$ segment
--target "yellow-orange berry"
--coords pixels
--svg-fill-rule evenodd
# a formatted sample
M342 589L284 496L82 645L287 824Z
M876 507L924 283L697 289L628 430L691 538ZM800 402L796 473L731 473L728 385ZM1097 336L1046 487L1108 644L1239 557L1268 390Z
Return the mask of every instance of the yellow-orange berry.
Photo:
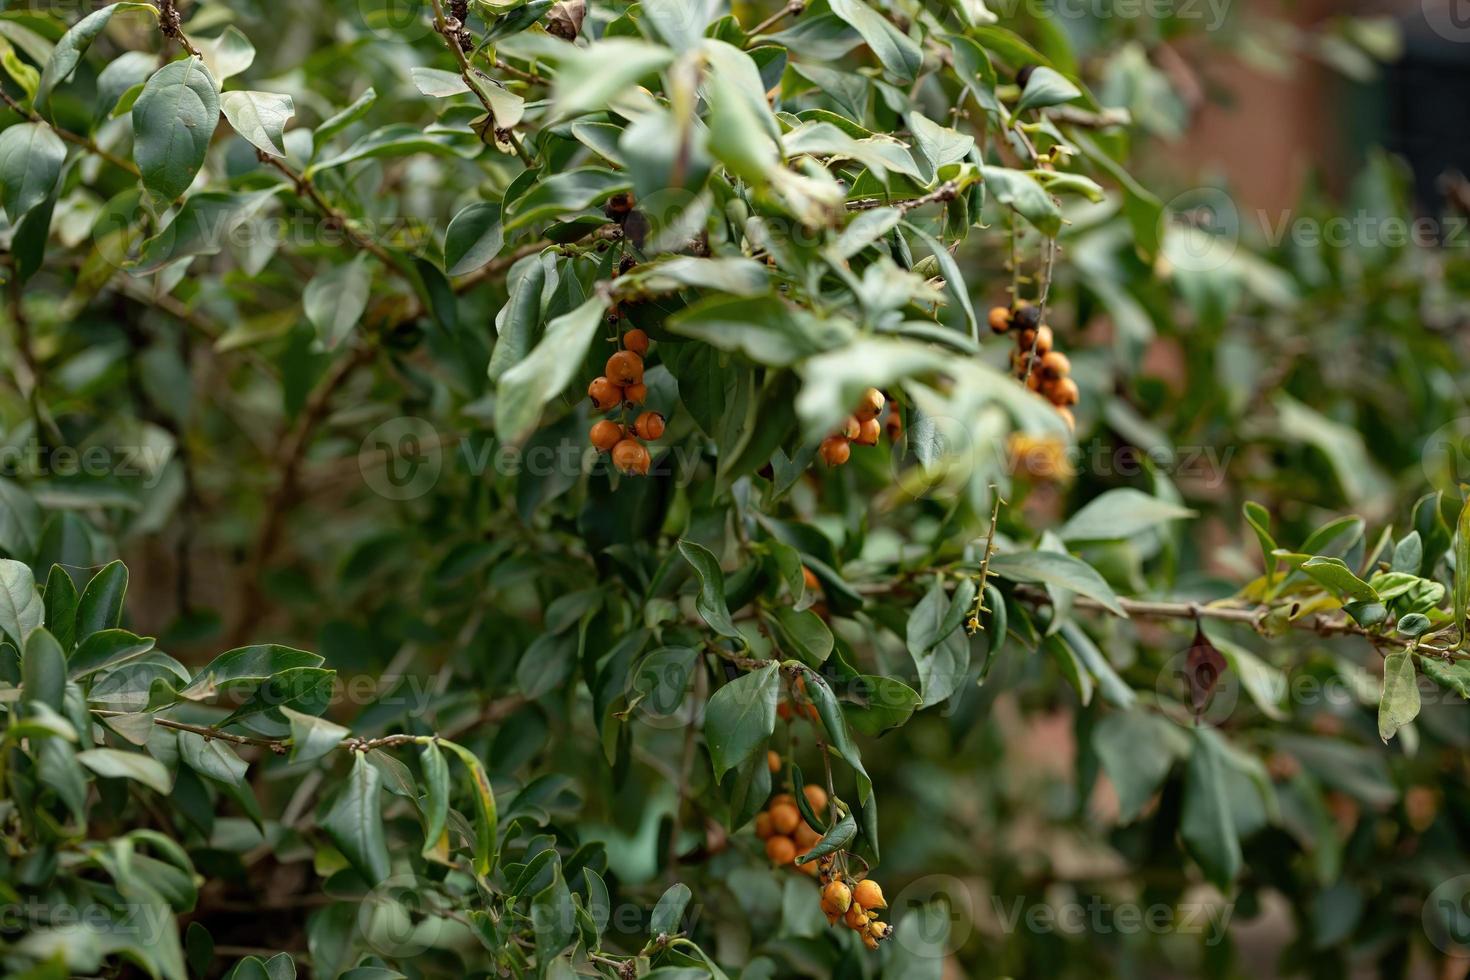
M861 422L855 415L851 415L844 421L840 435L849 440L854 440L858 438L861 432Z
M820 874L818 864L814 861L795 864L797 870L811 877L816 877ZM798 843L797 857L804 857L810 849L809 847L803 847Z
M993 333L1003 334L1011 327L1011 314L1009 308L998 306L989 310L988 317L988 324Z
M875 418L881 411L885 403L885 399L881 391L876 388L868 388L863 394L854 413L860 422Z
M645 331L637 327L629 330L623 335L622 342L625 349L632 352L640 357L646 355L649 345L649 338Z
M624 386L641 383L643 379L643 361L639 355L629 350L623 350L615 353L609 357L605 367L605 375L616 384Z
M844 914L850 909L852 901L851 889L843 881L832 881L822 890L822 900L825 907L840 914Z
M773 835L765 841L765 851L769 860L773 863L779 865L784 865L792 863L796 856L796 847L791 838L780 835Z
M770 815L766 812L757 813L755 820L755 832L758 838L762 840L768 839L774 835L774 828L772 827Z
M623 393L620 388L606 377L599 376L591 382L588 389L588 395L596 409L600 411L606 411L616 407L623 397Z
M1042 356L1039 366L1040 373L1044 380L1053 381L1068 377L1070 373L1070 362L1067 356L1059 351L1051 351Z
M807 590L816 591L820 589L820 582L815 574L809 567L803 566L802 571L804 585Z
M814 813L819 814L827 807L828 801L827 793L821 786L814 784L806 784L803 788L804 795L809 806Z
M661 438L665 430L665 422L663 416L657 412L645 411L638 416L634 424L634 428L638 436L642 439L652 441Z
M623 437L623 429L616 423L605 419L597 422L592 426L589 435L590 441L597 450L603 452L609 452Z
M821 835L809 825L803 822L797 828L794 834L794 839L800 849L804 851L814 846L820 841Z
M819 451L825 463L829 466L835 467L844 465L849 461L851 453L849 441L841 436L829 436L821 443Z
M1043 394L1055 405L1061 407L1068 407L1076 404L1079 398L1079 390L1074 380L1068 377L1063 377L1058 379L1044 383Z
M878 443L882 427L876 418L870 418L861 423L860 433L855 440L860 446L874 446Z
M865 930L868 922L868 916L864 909L854 901L847 911L844 916L844 921L847 926L854 930Z
M891 441L896 443L903 436L903 423L901 414L896 408L889 411L885 424L886 433Z
M771 773L778 773L782 766L781 756L773 750L768 750L767 756L768 768Z
M801 823L800 813L794 804L785 802L771 806L769 811L774 829L778 834L791 835Z
M1076 429L1076 420L1074 415L1070 408L1064 406L1060 406L1056 409L1061 416L1069 431L1075 433Z
M879 941L868 932L864 932L862 936L862 940L866 948L873 950L877 950L879 947Z
M644 383L640 382L626 386L622 390L622 398L628 405L637 406L641 406L646 401L647 395L647 388Z
M873 879L864 879L855 886L853 892L854 901L865 909L886 908L887 904L885 900L880 886Z
M634 439L623 439L612 448L612 460L614 467L624 474L633 475L645 475L649 470L651 459L646 447Z

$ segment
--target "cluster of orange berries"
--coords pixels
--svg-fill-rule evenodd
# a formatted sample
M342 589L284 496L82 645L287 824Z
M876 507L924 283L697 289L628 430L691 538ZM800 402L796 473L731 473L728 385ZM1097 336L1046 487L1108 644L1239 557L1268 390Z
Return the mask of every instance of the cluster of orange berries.
M647 397L643 358L649 347L649 337L642 329L632 328L622 336L622 348L609 357L603 374L589 384L588 395L596 411L607 412L622 407L642 406ZM629 425L605 418L594 423L588 435L592 444L599 452L610 452L613 466L626 475L646 475L652 460L644 442L658 440L665 432L665 420L658 412L643 411Z
M1003 334L1015 328L1017 347L1011 358L1011 366L1016 376L1024 381L1029 389L1040 393L1055 406L1070 429L1075 430L1075 418L1071 410L1080 397L1078 387L1070 375L1070 361L1064 353L1054 349L1054 337L1051 328L1040 321L1040 309L1030 305L1022 305L1016 308L996 307L991 309L988 316L989 326L994 333Z
M805 821L794 797L788 793L780 793L772 797L765 810L755 817L755 832L764 843L766 855L772 863L778 866L793 866L797 870L814 877L818 875L817 863L796 864L796 859L804 855L821 839L821 835ZM819 786L808 784L803 787L803 793L813 813L826 809L828 799L826 792ZM781 757L773 751L768 753L768 763L773 774L781 770Z
M890 404L884 394L878 388L867 388L858 405L847 419L841 430L825 438L818 449L825 464L834 467L844 465L850 458L852 442L862 446L876 446L885 428L891 441L897 441L902 435L902 419L897 407ZM884 421L881 425L878 420L886 404L890 408Z
M827 866L820 871L820 878L823 885L821 896L821 907L831 926L841 919L844 925L859 934L866 947L876 950L881 941L889 938L893 932L892 926L878 919L878 911L887 907L881 888L874 880L867 878L852 883L844 874L835 870L830 856L819 859L819 864L825 862Z
M799 715L803 715L813 722L820 722L820 714L815 704L806 692L804 678L798 676L793 686L794 700L781 700L777 706L778 717L784 721L791 721ZM803 567L807 589L816 590L818 585L815 575L808 569Z

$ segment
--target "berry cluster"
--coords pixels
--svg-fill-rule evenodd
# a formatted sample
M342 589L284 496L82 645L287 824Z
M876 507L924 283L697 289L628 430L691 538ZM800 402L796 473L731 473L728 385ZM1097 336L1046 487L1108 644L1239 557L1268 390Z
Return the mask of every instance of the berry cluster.
M805 855L822 837L804 819L794 797L789 792L773 795L767 806L755 819L756 835L763 840L767 857L777 866L792 866L797 870L814 877L819 873L817 863L796 864L796 858ZM804 797L815 814L826 808L828 800L826 792L818 786L810 784L803 787ZM780 756L770 751L768 761L773 773L781 770Z
M885 428L891 440L895 441L902 436L902 418L897 408L878 388L867 388L858 405L845 422L842 429L824 439L819 448L820 455L827 465L833 467L844 465L850 458L852 442L862 446L876 446ZM884 423L880 424L878 419L886 404L889 409Z
M845 926L858 933L868 949L877 949L879 942L890 937L893 931L892 926L879 920L877 911L887 907L881 888L876 882L868 878L853 882L844 874L835 870L835 863L830 856L819 859L820 879L823 885L821 896L821 908L831 925L835 925L840 917Z
M818 710L807 693L803 678L799 677L794 682L792 700L781 700L777 706L778 717L784 721L790 721L799 715L803 715L813 722L817 722L821 719ZM803 567L804 578L808 589L815 591L819 586L815 575L808 569Z
M643 442L658 440L666 430L663 415L650 411L641 412L630 424L626 420L627 409L642 405L648 396L644 379L643 355L648 352L649 338L643 330L633 327L622 336L622 349L611 355L606 363L604 375L595 378L588 387L588 394L595 409L606 413L620 408L624 413L623 423L605 418L595 423L589 433L590 442L599 452L610 452L614 468L627 475L646 475L651 463L650 454Z
M1070 361L1064 353L1054 349L1054 337L1050 326L1040 322L1041 314L1037 307L1023 304L1015 308L995 307L990 310L988 320L991 330L998 335L1015 329L1017 347L1011 358L1012 371L1032 390L1039 392L1055 406L1070 429L1075 430L1075 418L1071 409L1078 401L1079 389L1070 375Z

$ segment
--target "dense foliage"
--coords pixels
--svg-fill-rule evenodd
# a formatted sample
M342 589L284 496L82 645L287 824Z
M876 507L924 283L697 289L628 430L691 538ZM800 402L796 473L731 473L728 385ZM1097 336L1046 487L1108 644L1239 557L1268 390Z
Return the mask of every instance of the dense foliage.
M1365 233L1314 237L1340 206L1315 192L1288 216L1291 235L1253 226L1222 189L1175 185L1164 152L1133 162L1131 148L1186 133L1193 107L1173 43L1313 52L1361 76L1388 47L1378 25L1343 21L1307 38L1248 19L994 16L980 0L819 0L760 10L708 0L445 0L381 7L365 2L278 5L118 2L85 12L0 12L0 163L8 385L0 391L0 906L0 961L7 975L455 976L884 977L1259 974L1253 923L1283 926L1266 971L1338 977L1356 963L1398 976L1470 943L1464 698L1469 697L1470 513L1464 506L1468 271L1453 248ZM1346 205L1361 230L1411 222L1398 165L1372 156Z

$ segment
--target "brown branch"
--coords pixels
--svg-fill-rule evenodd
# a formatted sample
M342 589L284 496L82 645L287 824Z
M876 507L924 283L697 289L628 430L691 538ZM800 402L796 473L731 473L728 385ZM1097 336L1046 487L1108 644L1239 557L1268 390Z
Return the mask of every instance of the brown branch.
M933 191L919 197L895 201L889 201L878 198L873 198L847 202L847 210L860 211L888 207L894 207L905 213L928 204L952 201L958 195L958 186L952 181L946 181Z
M747 32L748 38L752 40L766 31L786 17L800 15L806 8L805 0L791 0L778 11L756 25ZM750 45L750 40L746 40L746 47Z
M373 254L392 272L401 273L390 252L369 235L359 230L349 216L326 200L312 179L303 173L298 173L284 161L261 150L257 150L257 159L281 172L296 188L298 195L311 202L333 227L340 227L357 246Z

